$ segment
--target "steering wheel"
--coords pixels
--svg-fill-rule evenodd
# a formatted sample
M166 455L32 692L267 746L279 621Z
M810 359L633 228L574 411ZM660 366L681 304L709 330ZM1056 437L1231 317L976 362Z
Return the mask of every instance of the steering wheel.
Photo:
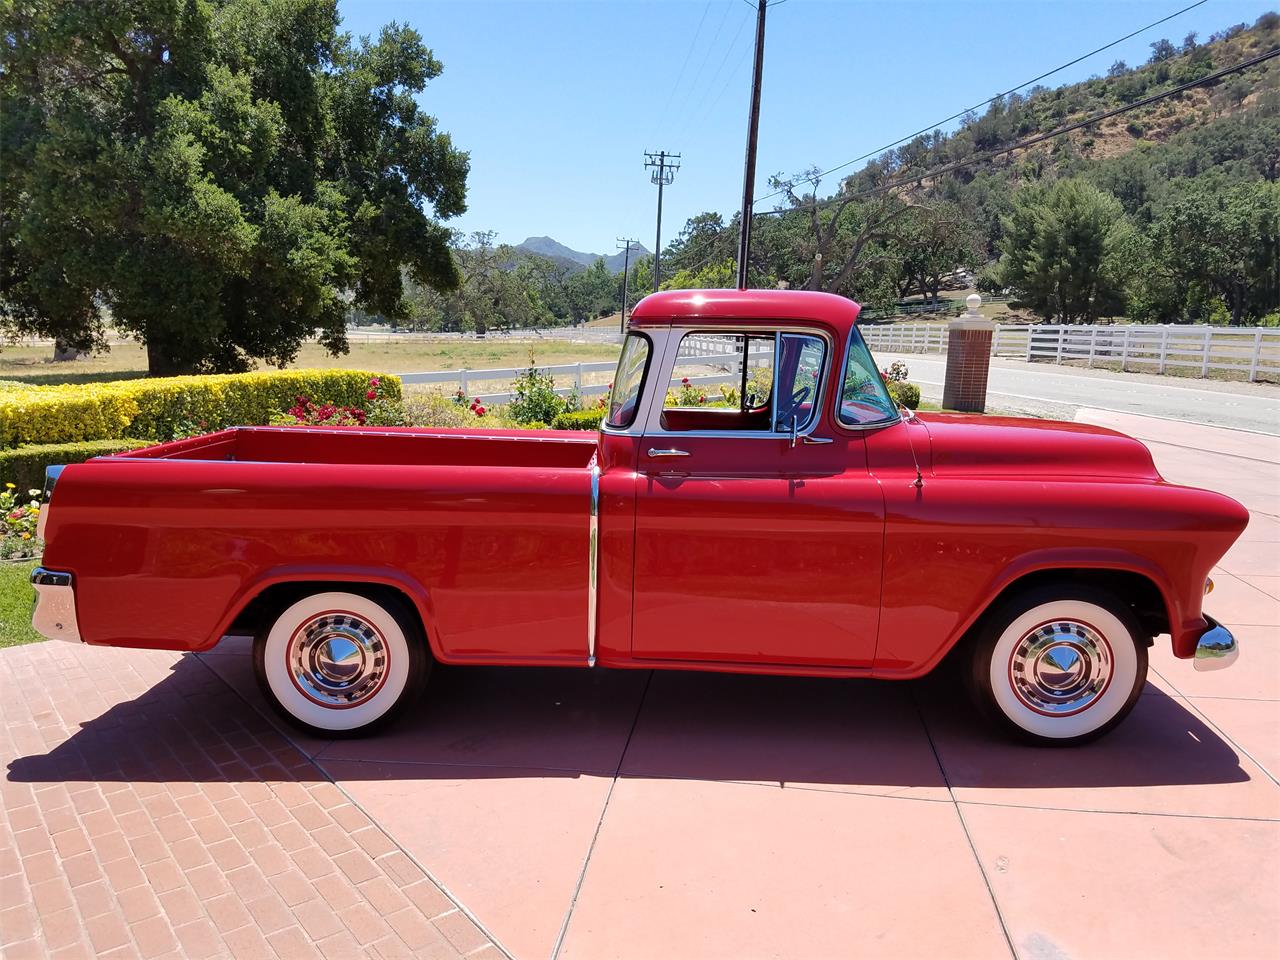
M779 424L786 423L798 410L803 403L808 399L812 392L812 388L808 386L802 386L795 390L791 395L785 410L779 410L778 419Z

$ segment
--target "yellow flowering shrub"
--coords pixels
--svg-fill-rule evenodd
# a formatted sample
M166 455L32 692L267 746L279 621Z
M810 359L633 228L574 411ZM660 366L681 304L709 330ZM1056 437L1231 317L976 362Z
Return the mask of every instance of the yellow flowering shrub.
M138 379L85 385L39 386L0 392L0 446L9 447L30 443L60 443L133 437L156 441L170 438L185 425L198 424L202 429L215 430L230 426L265 424L301 396L338 405L360 407L365 403L371 377L379 377L384 398L397 401L402 397L399 378L365 371L327 369Z

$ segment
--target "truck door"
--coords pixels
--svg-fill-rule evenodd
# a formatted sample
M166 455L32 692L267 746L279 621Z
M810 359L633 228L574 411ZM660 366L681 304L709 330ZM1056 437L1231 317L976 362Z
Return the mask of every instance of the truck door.
M825 330L805 331L686 332L677 352L667 405L652 413L639 449L637 467L633 634L634 657L731 663L871 667L874 658L880 598L884 507L878 483L868 473L863 437L834 429L830 411L837 378L832 340Z

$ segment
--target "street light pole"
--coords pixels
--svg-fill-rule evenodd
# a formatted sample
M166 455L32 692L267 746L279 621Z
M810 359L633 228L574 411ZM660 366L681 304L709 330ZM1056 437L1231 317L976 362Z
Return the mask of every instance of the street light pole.
M744 168L743 189L737 271L737 285L739 289L747 289L753 201L762 80L767 0L758 0L752 91L749 112L749 125Z

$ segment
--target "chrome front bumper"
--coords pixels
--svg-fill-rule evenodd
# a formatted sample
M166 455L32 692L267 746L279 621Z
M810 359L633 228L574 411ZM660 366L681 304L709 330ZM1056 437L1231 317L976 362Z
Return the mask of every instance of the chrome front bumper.
M38 567L33 572L31 578L36 594L32 623L34 629L45 638L80 643L81 638L76 617L75 600L71 574Z
M1197 642L1194 657L1194 668L1199 671L1208 671L1222 669L1232 664L1239 656L1239 647L1232 634L1217 621L1205 615L1208 626Z

